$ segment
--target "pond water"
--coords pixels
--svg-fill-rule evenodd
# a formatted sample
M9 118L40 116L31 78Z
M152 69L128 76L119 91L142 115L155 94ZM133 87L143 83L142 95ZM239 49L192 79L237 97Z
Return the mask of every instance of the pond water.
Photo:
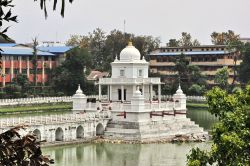
M43 149L43 154L49 154L55 161L55 166L185 166L186 160L186 154L189 153L190 149L198 146L203 149L209 149L209 143L193 143L173 144L169 143L165 144L115 144L101 143L99 144L87 144L68 146L48 148Z
M87 144L64 146L59 147L43 148L43 154L50 155L55 161L55 166L184 166L186 162L186 156L192 148L197 147L204 149L208 149L210 147L210 143L190 143L174 144L170 143L164 144L116 144L101 143L97 144ZM187 117L190 118L206 130L210 130L212 125L218 120L214 116L210 115L207 110L197 109L189 109Z

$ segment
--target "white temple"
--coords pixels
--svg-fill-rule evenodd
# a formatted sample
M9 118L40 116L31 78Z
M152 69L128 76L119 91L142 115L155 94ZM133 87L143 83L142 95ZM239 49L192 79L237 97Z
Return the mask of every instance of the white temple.
M112 115L112 119L105 128L104 137L109 139L128 140L134 140L138 141L147 140L172 139L179 135L184 135L185 137L202 136L206 137L207 133L188 118L186 118L186 96L182 91L180 86L171 100L165 101L161 100L161 83L160 78L148 78L148 72L149 64L135 47L130 42L127 47L122 50L120 54L120 59L116 58L111 64L112 68L112 74L111 78L101 78L97 84L99 87L99 97L100 101L96 103L87 103L86 96L78 89L76 93L73 97L73 111L95 112L102 111L110 111ZM108 86L107 99L102 101L102 87ZM154 101L153 100L154 95L153 86L158 86L158 100Z
M161 85L160 78L148 78L149 63L142 57L140 53L132 44L132 42L129 42L128 46L121 51L119 61L117 58L111 63L112 69L112 74L111 78L100 78L98 83L99 87L99 98L101 98L101 92L102 86L108 86L108 99L112 101L130 101L133 95L136 91L136 87L139 86L141 91L144 96L146 100L152 101L153 97L153 86L156 85L158 86L158 92L161 92ZM158 94L159 98L161 97L161 93Z

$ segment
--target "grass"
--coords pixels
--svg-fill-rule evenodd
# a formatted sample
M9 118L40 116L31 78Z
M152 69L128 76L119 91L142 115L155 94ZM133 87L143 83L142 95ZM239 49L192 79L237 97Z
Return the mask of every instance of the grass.
M71 110L72 108L72 103L56 103L52 104L46 104L27 106L20 106L8 107L0 108L0 114L18 113L36 112L43 112L60 111Z
M187 102L187 108L195 108L199 109L197 108L207 109L208 107L207 103L199 103L191 102Z

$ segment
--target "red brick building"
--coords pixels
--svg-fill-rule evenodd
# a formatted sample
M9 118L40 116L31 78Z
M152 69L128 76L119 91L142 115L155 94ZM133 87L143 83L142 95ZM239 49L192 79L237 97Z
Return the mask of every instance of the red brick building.
M23 45L13 44L0 44L0 48L2 49L1 54L1 60L2 64L0 80L2 87L9 83L15 78L17 74L26 74L30 82L33 82L34 78L34 69L32 61L33 58L34 60L33 49L31 48ZM48 71L53 68L59 65L62 60L64 59L65 55L65 53L71 49L71 47L61 46L57 46L59 47L38 47L37 56L37 83L45 84L48 80Z

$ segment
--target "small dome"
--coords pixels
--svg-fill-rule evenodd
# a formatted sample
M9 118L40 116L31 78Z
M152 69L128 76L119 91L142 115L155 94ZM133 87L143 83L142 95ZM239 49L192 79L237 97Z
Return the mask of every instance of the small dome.
M125 46L127 47L123 49L120 54L120 60L123 61L128 61L139 60L141 59L141 55L138 49L135 48L132 44L132 42L129 42L128 46Z
M179 84L178 91L177 89L176 94L183 94L183 92L180 85Z

